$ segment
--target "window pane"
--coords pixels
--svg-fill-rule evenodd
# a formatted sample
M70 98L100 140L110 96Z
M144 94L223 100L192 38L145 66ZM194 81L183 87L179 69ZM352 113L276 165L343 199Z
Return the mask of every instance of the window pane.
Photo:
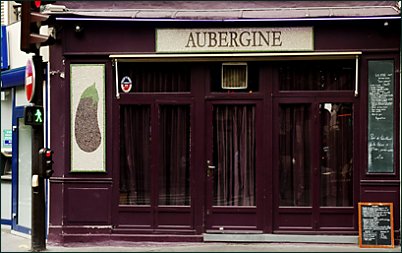
M132 80L132 88L130 92L136 93L147 92L190 92L190 67L188 63L184 64L174 63L123 63L118 63L118 74L120 81L126 76ZM120 92L123 92L120 86Z
M176 106L167 106L165 105L160 107L160 135L162 151L162 155L160 171L159 194L159 205L190 205L190 157L191 151L190 138L190 107L186 105Z
M311 180L310 145L309 118L308 105L281 105L280 110L280 134L279 138L280 158L279 164L280 188L280 206L311 206Z
M322 129L321 160L321 206L353 206L353 191L352 187L353 171L353 112L351 104L327 103L320 105L321 125Z
M149 106L123 106L121 110L121 130L120 135L121 151L120 184L120 199L119 203L123 205L150 205L150 110Z
M31 191L32 175L31 163L32 157L32 127L24 124L24 119L19 117L18 138L18 195L18 205L17 209L18 213L18 217L17 221L18 225L28 228L31 228L32 214L31 216L32 200L32 189Z
M248 85L247 81L247 63L223 63L222 66L222 84L221 84L223 89L246 89Z
M350 60L344 60L340 61L295 61L282 63L279 69L279 74L280 90L353 90L355 81L355 62Z
M223 72L225 72L224 79L227 74L232 75L234 74L229 74L229 71L225 71L227 66L222 69L222 64L226 63L217 63L211 62L207 64L210 70L211 90L212 92L235 93L248 93L252 94L254 92L259 92L259 73L261 68L260 65L262 63L254 62L243 62L247 64L246 73L242 71L237 70L238 74L243 73L241 74L246 74L247 80L247 87L243 89L230 89L222 88L222 81L227 82L222 78ZM233 64L230 68L234 68Z
M255 158L256 144L255 121L255 106L251 105L225 105L214 107L214 164L216 167L214 171L214 205L225 206L255 206L255 182L256 162Z

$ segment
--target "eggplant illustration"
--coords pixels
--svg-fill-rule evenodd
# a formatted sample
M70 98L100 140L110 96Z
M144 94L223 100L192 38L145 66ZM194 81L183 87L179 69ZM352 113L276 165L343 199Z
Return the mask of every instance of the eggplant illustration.
M76 112L75 119L75 138L78 145L83 151L88 152L93 152L100 146L101 142L101 135L99 127L97 113L98 115L98 108L99 98L97 90L94 84L85 89L80 98L79 104Z

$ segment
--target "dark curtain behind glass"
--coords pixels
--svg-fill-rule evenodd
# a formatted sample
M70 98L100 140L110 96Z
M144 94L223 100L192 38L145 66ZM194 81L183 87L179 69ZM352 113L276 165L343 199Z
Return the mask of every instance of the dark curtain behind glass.
M118 76L122 78L127 75L132 81L133 88L130 92L134 93L153 92L190 92L190 84L191 76L189 63L145 63L119 62L119 70Z
M121 109L121 134L120 138L121 148L120 182L120 200L119 204L124 205L150 205L150 110L149 106L123 106Z
M256 167L255 154L256 148L255 113L255 106L249 105L220 105L215 107L214 114L214 163L217 167L214 177L214 205L225 206L255 206L255 175Z
M310 146L309 139L310 141L308 107L305 105L281 105L280 110L280 134L279 139L280 159L279 164L280 184L280 206L307 206L311 205L311 191L310 177L311 175L310 154L309 150Z
M320 105L320 109L322 133L321 156L321 206L352 206L353 204L353 155L353 112L351 104L328 103Z
M162 156L159 179L159 205L190 205L190 140L190 113L189 106L184 105L180 106L165 106L160 106L160 136L162 152Z
M309 60L307 61L294 61L284 62L279 65L279 74L280 90L354 90L355 74L355 60L345 60L317 61Z

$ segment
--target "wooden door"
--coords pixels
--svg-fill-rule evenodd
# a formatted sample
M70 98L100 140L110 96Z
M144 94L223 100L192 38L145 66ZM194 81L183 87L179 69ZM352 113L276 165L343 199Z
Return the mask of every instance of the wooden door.
M211 101L207 103L207 118L206 123L207 131L206 150L207 158L205 165L207 179L206 194L207 198L206 217L206 230L230 230L259 230L263 226L258 221L261 199L257 177L259 173L259 161L258 150L260 138L258 137L259 131L259 114L260 106L258 102L242 101Z

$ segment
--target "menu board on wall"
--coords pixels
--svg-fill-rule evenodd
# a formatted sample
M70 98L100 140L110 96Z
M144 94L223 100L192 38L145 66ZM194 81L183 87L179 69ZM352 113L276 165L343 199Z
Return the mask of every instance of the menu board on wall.
M358 205L359 227L359 243L360 247L365 248L394 248L394 239L393 216L393 203L364 203L360 202Z
M394 173L394 62L391 60L374 60L368 62L368 139L368 173Z

